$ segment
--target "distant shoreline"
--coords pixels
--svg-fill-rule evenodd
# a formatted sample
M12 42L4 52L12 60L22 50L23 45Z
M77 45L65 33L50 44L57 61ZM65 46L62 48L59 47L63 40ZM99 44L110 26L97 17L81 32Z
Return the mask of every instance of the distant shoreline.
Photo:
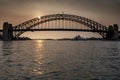
M63 39L32 39L28 38L30 39L23 39L11 40L14 41L22 41L35 40L39 40L52 41L120 41L120 39L118 40L110 40L98 39L97 38L93 39L71 39L67 38ZM1 39L0 41L2 41Z
M11 40L14 41L27 41L32 40L30 41L34 40L38 40L51 41L120 41L120 40L93 40L95 39L91 40L87 39L89 40L85 39L87 40L80 40L68 39L29 39L27 40ZM2 41L2 40L1 39L1 41Z

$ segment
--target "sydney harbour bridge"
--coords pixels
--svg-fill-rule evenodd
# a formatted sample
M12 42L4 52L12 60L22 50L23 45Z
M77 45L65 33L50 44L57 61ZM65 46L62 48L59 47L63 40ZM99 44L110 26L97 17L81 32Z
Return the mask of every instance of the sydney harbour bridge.
M47 15L35 18L27 21L15 26L13 26L7 22L6 21L3 25L3 30L0 30L1 33L2 31L2 40L5 41L10 41L16 39L24 33L28 31L75 31L90 32L94 32L99 34L103 39L110 40L118 40L119 38L119 34L120 32L117 24L112 25L108 26L103 25L97 22L87 18L81 16L66 14L53 14L51 15Z

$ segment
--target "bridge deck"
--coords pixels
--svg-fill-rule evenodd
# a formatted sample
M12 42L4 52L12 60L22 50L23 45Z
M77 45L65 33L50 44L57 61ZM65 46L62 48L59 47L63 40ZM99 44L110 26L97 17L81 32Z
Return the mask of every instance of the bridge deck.
M83 29L17 29L15 30L11 30L16 32L17 31L78 31L91 32L108 32L104 30L95 30ZM2 28L1 30L0 28L0 32L3 32ZM120 34L120 31L119 32Z
M95 30L83 29L17 29L15 30L11 30L14 31L78 31L91 32L107 32L103 30ZM3 30L0 30L1 33Z

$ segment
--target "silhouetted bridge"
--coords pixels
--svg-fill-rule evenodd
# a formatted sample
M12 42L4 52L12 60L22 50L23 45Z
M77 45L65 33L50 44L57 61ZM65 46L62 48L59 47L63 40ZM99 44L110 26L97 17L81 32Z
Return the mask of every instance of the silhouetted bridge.
M3 26L3 30L0 30L3 34L2 35L2 40L7 41L12 40L19 37L21 35L25 32L28 31L75 31L92 32L96 32L100 34L104 39L108 39L110 40L114 39L115 40L119 39L119 34L120 32L117 30L119 30L117 25L115 24L116 25L112 25L108 27L107 27L97 22L84 17L79 16L75 15L65 14L55 14L51 15L48 15L40 17L35 18L22 23L16 26L12 26L12 24L10 24L7 22L5 22Z

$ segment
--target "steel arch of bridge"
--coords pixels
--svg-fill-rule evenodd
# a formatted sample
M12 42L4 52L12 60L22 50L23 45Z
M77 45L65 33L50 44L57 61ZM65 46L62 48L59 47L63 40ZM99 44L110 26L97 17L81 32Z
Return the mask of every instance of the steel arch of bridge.
M27 21L23 23L13 27L13 30L30 29L40 24L42 24L50 21L59 20L66 20L76 22L84 25L88 27L93 30L100 30L107 31L107 27L97 22L84 17L79 16L75 15L65 14L54 14L50 15L42 16L43 17L39 18L38 17ZM18 37L25 32L27 31L13 31L13 35L14 37ZM104 39L106 37L106 33L104 32L98 32Z

